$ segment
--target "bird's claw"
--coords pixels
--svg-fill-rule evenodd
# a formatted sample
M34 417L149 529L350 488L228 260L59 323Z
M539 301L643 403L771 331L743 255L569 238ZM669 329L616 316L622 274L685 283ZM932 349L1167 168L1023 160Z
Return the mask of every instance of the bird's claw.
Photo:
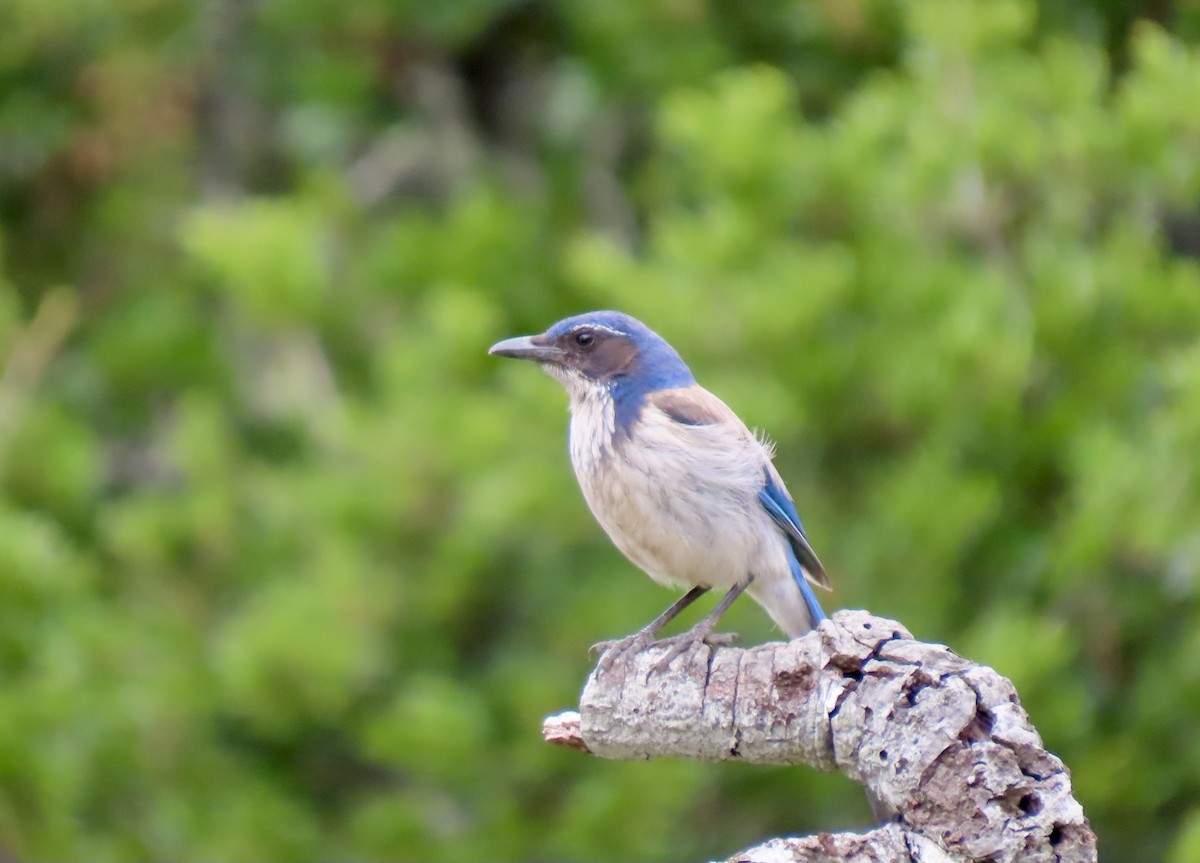
M713 633L694 629L684 633L656 641L653 633L645 630L623 638L598 642L589 649L592 654L601 653L597 669L601 672L608 672L617 661L627 660L651 647L666 647L666 653L651 667L651 673L663 673L675 659L702 646L709 648L731 645L741 638L737 633Z
M714 633L693 630L656 642L656 646L667 646L667 651L652 667L651 672L656 674L666 671L674 660L685 653L689 653L702 646L710 648L721 646L728 646L736 642L741 637L736 633Z
M655 643L654 634L644 629L634 634L618 639L602 641L592 645L589 651L593 655L601 653L598 669L603 672L608 670L620 659L633 656Z

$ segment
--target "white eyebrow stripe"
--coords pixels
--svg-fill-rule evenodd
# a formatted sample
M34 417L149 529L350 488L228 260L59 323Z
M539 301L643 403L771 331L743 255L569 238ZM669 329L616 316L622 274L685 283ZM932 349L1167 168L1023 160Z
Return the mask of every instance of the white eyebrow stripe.
M574 333L584 329L601 330L614 335L623 336L628 335L620 330L604 325L600 324L583 323L573 327L570 332Z

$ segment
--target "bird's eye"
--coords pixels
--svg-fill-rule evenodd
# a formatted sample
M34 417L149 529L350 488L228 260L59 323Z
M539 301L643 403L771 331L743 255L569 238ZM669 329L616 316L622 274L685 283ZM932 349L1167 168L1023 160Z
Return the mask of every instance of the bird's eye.
M594 334L588 330L583 330L575 334L575 340L577 344L585 348L594 342L595 338Z

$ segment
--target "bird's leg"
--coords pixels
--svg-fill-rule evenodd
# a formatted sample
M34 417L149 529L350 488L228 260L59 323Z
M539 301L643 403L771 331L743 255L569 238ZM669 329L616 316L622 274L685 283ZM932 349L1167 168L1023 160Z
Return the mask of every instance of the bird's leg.
M692 588L654 619L635 634L619 639L599 642L591 647L592 652L603 651L601 666L606 670L620 656L637 653L654 643L660 631L685 609L701 596L708 591L707 587L696 586Z
M669 646L667 653L655 664L652 671L659 673L666 670L675 658L701 644L712 646L727 645L737 640L739 636L735 633L712 634L713 629L732 604L746 589L753 579L752 575L745 580L734 585L722 598L712 611L686 632L658 642Z

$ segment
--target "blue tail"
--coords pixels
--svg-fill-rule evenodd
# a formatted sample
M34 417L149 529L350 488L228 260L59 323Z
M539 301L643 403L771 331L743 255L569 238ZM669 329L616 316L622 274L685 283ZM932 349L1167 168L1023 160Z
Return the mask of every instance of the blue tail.
M790 544L787 550L789 567L796 583L799 587L808 610L813 622L814 627L822 620L827 618L814 593L813 588L806 577L802 567Z

